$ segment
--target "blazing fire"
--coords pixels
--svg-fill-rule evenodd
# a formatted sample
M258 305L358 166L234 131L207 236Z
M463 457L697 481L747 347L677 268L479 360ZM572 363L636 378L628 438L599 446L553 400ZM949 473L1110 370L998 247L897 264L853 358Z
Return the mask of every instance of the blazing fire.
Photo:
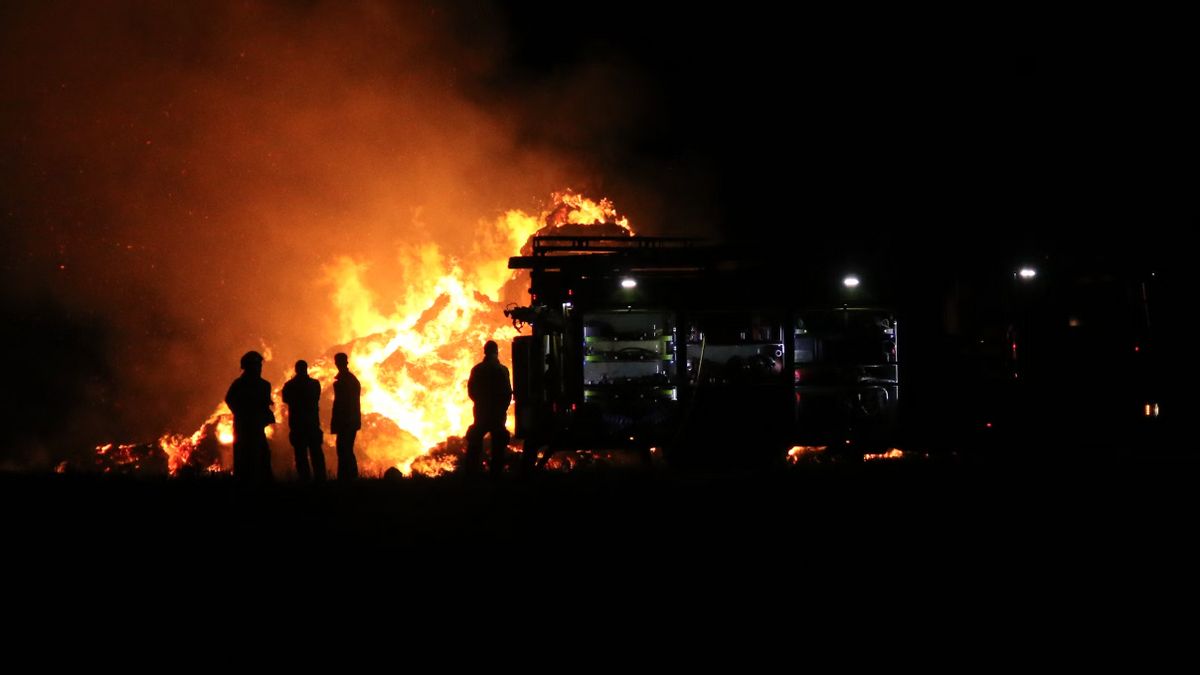
M399 251L398 263L405 286L382 295L368 286L365 263L348 258L337 259L325 268L339 322L339 344L321 358L310 360L309 375L321 381L323 419L327 422L332 396L333 352L343 351L350 355L350 367L362 384L363 427L355 444L360 466L365 475L380 475L393 466L407 476L417 473L434 476L454 469L462 447L454 438L463 436L473 417L465 386L472 366L480 360L484 341L497 341L503 360L517 332L501 313L505 302L521 301L527 284L514 283L514 274L507 266L508 258L527 248L532 236L601 225L632 235L627 222L606 198L597 202L569 191L553 194L550 207L536 215L513 209L493 221L479 221L470 254L460 259L448 255L434 241L410 245ZM169 434L146 446L102 445L95 450L103 470L129 470L151 462L150 455L162 454L171 476L183 470L223 471L231 467L232 423L230 410L222 402L192 435ZM273 393L278 424L285 424L279 381ZM333 461L332 438L326 438L327 457ZM270 426L268 436L286 437Z

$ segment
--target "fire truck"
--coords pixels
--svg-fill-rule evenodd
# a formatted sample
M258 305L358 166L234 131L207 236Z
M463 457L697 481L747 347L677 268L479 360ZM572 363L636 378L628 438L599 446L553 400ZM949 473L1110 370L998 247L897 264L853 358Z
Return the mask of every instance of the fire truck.
M899 396L898 331L895 313L886 308L851 306L809 290L796 263L773 251L715 246L687 238L616 236L538 236L522 256L510 258L509 268L529 271L529 306L511 306L504 312L523 333L513 341L515 438L523 440L526 463L564 450L630 450L649 458L658 451L673 465L718 463L736 465L782 461L791 446L840 443L851 438L882 446L895 428Z

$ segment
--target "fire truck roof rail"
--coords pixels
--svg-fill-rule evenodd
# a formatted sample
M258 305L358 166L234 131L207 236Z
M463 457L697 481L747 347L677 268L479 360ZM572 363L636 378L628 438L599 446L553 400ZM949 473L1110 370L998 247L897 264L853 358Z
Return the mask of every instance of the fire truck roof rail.
M617 252L642 249L689 248L704 244L703 240L689 237L606 236L545 235L533 237L532 253L536 257L555 253L578 252Z

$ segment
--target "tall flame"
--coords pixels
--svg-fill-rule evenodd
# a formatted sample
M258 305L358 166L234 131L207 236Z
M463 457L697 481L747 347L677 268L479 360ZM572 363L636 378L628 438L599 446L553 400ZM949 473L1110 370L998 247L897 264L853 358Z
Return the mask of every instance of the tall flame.
M436 242L426 242L404 246L396 259L404 287L382 296L368 284L366 263L342 256L325 267L325 277L333 289L331 299L339 320L339 345L311 363L308 374L322 382L323 404L331 398L334 369L330 360L334 351L344 351L362 386L363 427L355 450L363 473L378 475L395 466L406 476L416 472L435 476L455 467L452 438L463 436L473 417L465 386L471 369L480 358L484 341L495 340L504 359L517 332L502 316L504 302L519 300L526 284L511 284L515 274L506 266L509 257L527 249L534 234L551 234L569 226L593 227L601 224L630 236L629 224L606 198L598 201L567 191L553 194L550 206L536 215L513 209L492 221L478 221L471 251L461 259L449 256ZM158 443L173 476L186 467L207 470L228 470L232 430L231 411L222 402L193 435L164 435ZM278 385L273 394L276 412L283 410ZM112 444L97 448L98 456L112 456Z

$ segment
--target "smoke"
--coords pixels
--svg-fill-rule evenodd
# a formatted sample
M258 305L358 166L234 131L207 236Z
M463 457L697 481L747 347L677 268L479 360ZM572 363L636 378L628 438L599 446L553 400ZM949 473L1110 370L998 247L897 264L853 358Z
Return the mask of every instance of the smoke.
M339 260L356 260L378 298L402 297L405 281L397 250L434 240L449 257L471 250L476 223L512 208L534 209L554 189L600 185L580 147L562 148L559 136L530 137L528 131L554 97L548 88L525 102L503 87L506 34L486 7L412 3L131 2L6 4L0 11L0 242L3 246L4 315L16 328L5 337L5 354L23 361L6 396L3 445L9 463L21 461L34 446L79 447L114 439L147 440L169 429L192 429L208 415L238 371L237 358L248 349L270 346L274 359L264 374L277 383L295 359L317 356L340 337L327 270ZM586 113L580 102L592 77L588 68L570 86L571 107L594 143L604 130L627 126L637 83L628 83L623 110ZM52 410L54 420L27 424L13 411Z

